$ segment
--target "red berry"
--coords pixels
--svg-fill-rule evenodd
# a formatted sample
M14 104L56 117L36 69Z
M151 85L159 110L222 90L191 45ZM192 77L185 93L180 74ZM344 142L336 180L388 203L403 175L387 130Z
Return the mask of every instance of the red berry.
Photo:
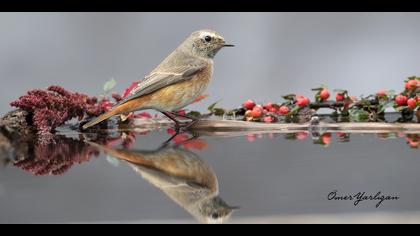
M274 107L272 107L269 111L273 113L277 113L279 111Z
M309 105L310 101L309 98L308 98L304 96L298 96L296 97L297 101L297 105L300 107L304 107L308 105Z
M418 81L416 80L411 80L407 82L405 88L406 86L407 91L408 90L416 89L418 85Z
M339 102L344 101L345 97L344 94L338 93L336 96L336 101Z
M267 110L271 110L273 108L273 104L274 103L270 102L268 103L263 107Z
M247 109L247 110L251 110L256 106L255 102L251 100L246 100L248 101L244 102L243 107Z
M328 90L327 89L323 89L320 93L320 96L323 101L327 100L330 96L330 94Z
M283 106L279 108L278 113L281 115L287 115L290 111L290 110L287 106Z
M408 98L406 96L402 95L398 95L395 99L395 103L396 101L397 105L402 106L407 105Z
M257 106L256 105L250 114L250 116L254 118L258 118L262 116L263 114L263 109Z
M385 90L381 90L377 92L377 96L380 97L385 97L386 95L386 91Z
M417 107L417 100L413 98L410 98L407 102L407 104L409 108L414 109Z
M270 116L268 116L264 118L264 122L269 123L273 123L275 121L274 117Z

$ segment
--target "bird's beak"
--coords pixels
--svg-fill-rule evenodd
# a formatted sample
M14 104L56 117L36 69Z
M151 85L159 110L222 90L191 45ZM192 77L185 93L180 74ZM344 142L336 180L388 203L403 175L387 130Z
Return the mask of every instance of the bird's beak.
M234 210L238 210L241 208L238 206L229 206L229 209Z
M234 47L236 45L230 44L224 44L223 47Z

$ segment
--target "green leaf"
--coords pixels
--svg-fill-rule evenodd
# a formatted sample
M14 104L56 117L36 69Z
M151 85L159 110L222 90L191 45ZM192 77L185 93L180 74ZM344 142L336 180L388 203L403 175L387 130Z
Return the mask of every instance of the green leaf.
M289 94L281 97L284 99L287 100L293 100L297 97L296 96L295 94Z
M187 115L198 118L201 117L201 113L197 111L190 111Z
M378 107L378 112L376 113L381 113L385 112L387 108L393 107L395 106L395 102L393 101L380 101L380 105Z
M369 119L369 113L367 111L361 110L353 110L351 111L350 112L350 118L355 121L364 121Z
M117 82L116 81L113 77L112 79L111 79L104 84L103 89L105 92L109 92L110 91L115 87Z
M210 112L213 112L214 108L215 108L219 101L218 101L214 103L209 106L208 109Z
M332 91L339 94L348 94L348 91L346 90L340 89L336 89Z
M394 109L398 112L401 112L409 107L407 106L399 106L401 107L397 107Z
M215 108L214 111L214 115L218 116L222 116L227 112L223 109L221 108Z

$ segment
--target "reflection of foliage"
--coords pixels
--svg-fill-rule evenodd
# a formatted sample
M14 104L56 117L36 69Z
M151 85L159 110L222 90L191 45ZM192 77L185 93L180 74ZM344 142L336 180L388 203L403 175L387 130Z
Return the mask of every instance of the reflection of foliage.
M293 133L287 133L283 135L284 139L288 140L303 141L307 140L311 135L313 144L318 145L327 146L331 145L333 139L333 135L335 135L338 143L347 143L351 141L351 134L343 132L332 133L328 132L322 133L321 134L316 132L312 133L305 131ZM383 140L393 139L400 138L405 138L409 147L417 149L420 145L420 134L414 134L392 133L376 133L378 139ZM258 139L264 138L264 135L260 134L249 134L245 137L248 142L254 142ZM266 135L271 139L276 135L271 133Z
M92 156L99 156L99 151L82 141L67 138L59 136L55 136L51 141L53 142L47 144L43 143L39 143L27 144L31 146L28 150L27 156L23 159L15 161L13 165L36 175L61 175L68 171L75 163L80 164L89 161Z
M408 135L407 136L407 142L411 148L413 148L418 149L420 145L420 135L416 134L410 134Z
M205 140L199 139L191 139L187 133L181 133L177 135L171 140L174 144L181 145L186 149L188 150L192 149L201 150L206 149L208 146L207 142ZM171 135L175 135L176 133L173 129L169 129L168 128L167 133Z

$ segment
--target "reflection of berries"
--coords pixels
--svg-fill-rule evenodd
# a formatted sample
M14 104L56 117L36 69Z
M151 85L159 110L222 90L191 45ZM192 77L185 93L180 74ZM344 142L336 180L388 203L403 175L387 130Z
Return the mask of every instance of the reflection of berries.
M395 103L396 101L397 105L402 106L407 105L408 98L406 96L402 95L398 95L395 99Z
M338 93L336 96L336 100L337 102L341 102L344 101L345 97L344 94Z
M247 137L248 142L254 142L256 139L255 135L251 134L248 134Z
M324 144L329 145L331 143L331 139L332 137L331 133L326 133L322 135L322 140Z
M330 94L328 90L327 89L323 89L320 93L320 98L324 101L326 101L330 96Z
M414 109L417 107L417 100L413 98L410 98L407 102L407 104L409 108Z
M256 105L254 101L250 100L246 100L248 101L244 102L243 107L247 109L248 110L252 110L255 106Z
M346 133L338 132L337 135L338 137L343 138L347 136L347 134Z
M418 84L419 83L415 80L411 80L407 82L405 87L406 87L407 90L412 90L417 88Z
M308 138L309 134L306 132L300 132L296 134L296 139L300 140L304 140Z
M279 108L278 113L281 115L287 115L290 111L290 110L287 106L283 106Z

